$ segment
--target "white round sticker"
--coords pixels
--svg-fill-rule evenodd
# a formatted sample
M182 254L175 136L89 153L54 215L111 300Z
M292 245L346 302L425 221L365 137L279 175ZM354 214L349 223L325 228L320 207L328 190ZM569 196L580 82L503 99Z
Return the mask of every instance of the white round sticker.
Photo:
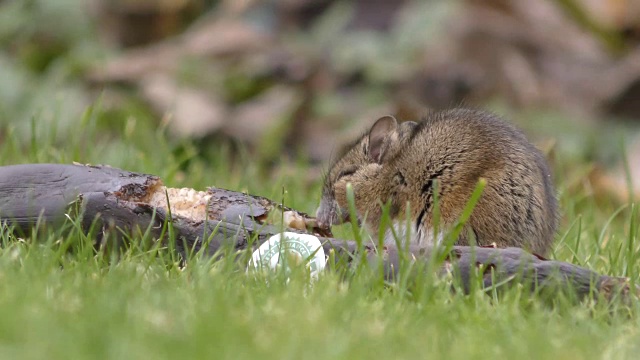
M306 261L312 278L317 278L318 274L324 269L326 263L324 250L320 241L317 237L312 235L289 232L282 232L284 233L274 235L261 245L252 255L249 266L258 269L275 269L283 265L288 271L292 265L299 264Z

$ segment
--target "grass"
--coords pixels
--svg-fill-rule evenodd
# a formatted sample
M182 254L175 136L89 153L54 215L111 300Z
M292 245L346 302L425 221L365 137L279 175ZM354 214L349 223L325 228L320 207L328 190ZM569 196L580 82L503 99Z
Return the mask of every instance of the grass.
M549 303L516 287L498 296L476 289L469 296L451 292L446 283L424 278L387 286L376 273L364 267L343 276L336 272L325 272L311 288L303 276L293 276L288 284L275 275L266 281L246 275L243 265L225 259L215 263L197 256L182 270L165 250L151 252L133 247L116 262L92 251L87 238L70 227L65 231L54 231L33 238L15 239L6 228L0 229L0 304L0 358L96 359L231 358L297 359L302 358L532 358L579 359L604 358L634 358L640 349L638 306L634 301L629 309L613 304L614 308L588 301L577 304L561 297ZM120 117L104 113L96 105L76 121L73 132L52 133L53 122L45 132L37 115L26 137L9 122L0 125L0 165L30 162L65 162L100 163L161 176L168 185L201 188L213 185L270 197L302 211L313 212L320 194L320 179L311 177L311 166L303 159L267 165L241 151L240 156L231 151L232 144L214 141L192 142L173 140L150 119L130 113ZM629 277L639 282L637 207L591 197L586 188L567 186L581 176L582 165L559 154L555 164L564 215L553 258L576 263L606 274ZM337 235L347 238L359 237L357 230L346 224L337 230Z
M295 273L288 284L275 273L266 280L247 275L243 264L224 259L216 263L196 256L182 270L168 251L131 248L117 261L93 252L88 239L69 224L66 229L19 240L0 227L0 359L98 359L253 358L269 359L424 358L613 359L636 358L640 350L640 321L637 301L629 308L586 301L578 304L560 296L549 303L516 287L497 296L476 288L469 296L451 292L447 283L429 278L404 278L396 284L385 284L377 273L364 267L345 273L326 271L311 288L302 274ZM268 197L312 214L321 195L319 174L303 157L266 164L259 155L236 150L236 144L209 139L194 142L172 138L133 96L116 109L101 110L100 101L79 117L75 114L93 100L82 81L83 73L112 53L97 40L97 31L78 0L0 2L0 135L0 165L35 162L109 164L116 167L159 175L168 186L202 188L213 185ZM618 138L609 121L600 129L572 125L556 114L538 111L512 115L532 132L545 129L559 139L554 165L563 216L552 257L584 266L604 274L628 277L640 283L638 207L593 192L585 176L589 155L609 163L619 158ZM374 84L403 77L402 69L415 61L414 46L439 33L421 13L436 19L447 7L429 8L405 18L402 31L385 41L380 57L368 38L358 34L335 36L345 12L340 9L312 29L312 36L296 40L313 51L328 46L344 49L335 60L339 69L366 60L362 67L373 89L367 100L372 106L381 100ZM348 224L334 230L338 237L358 238L362 232ZM332 114L337 96L319 97L320 110ZM227 89L236 101L258 89ZM251 81L232 76L228 85ZM272 150L270 137L263 142L263 149ZM500 113L510 112L503 104Z

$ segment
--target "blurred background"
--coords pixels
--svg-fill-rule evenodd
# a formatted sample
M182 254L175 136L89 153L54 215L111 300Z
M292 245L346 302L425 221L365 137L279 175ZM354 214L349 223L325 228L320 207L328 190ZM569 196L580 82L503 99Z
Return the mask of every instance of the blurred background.
M29 160L99 162L124 167L141 165L129 159L149 159L155 141L169 147L178 164L175 173L188 174L194 158L206 162L208 154L219 152L222 145L228 157L240 156L267 169L302 160L312 168L304 176L316 180L334 152L385 114L394 114L400 119L418 119L430 111L461 105L489 108L521 126L554 163L566 192L575 186L614 195L621 200L634 199L640 186L640 46L640 1L627 0L450 0L446 1L326 0L0 0L0 142L13 141L12 148L28 151L46 138L50 147L31 156ZM82 148L103 146L100 158L87 158ZM25 161L4 150L1 165ZM107 145L114 137L125 137L126 145ZM64 149L72 143L81 143L73 153ZM152 171L153 166L128 170Z

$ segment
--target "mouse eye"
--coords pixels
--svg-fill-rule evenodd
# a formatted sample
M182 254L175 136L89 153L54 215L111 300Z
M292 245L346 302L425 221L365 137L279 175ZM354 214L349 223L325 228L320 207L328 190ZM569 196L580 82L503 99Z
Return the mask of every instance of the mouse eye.
M343 170L339 172L338 176L336 177L336 181L346 176L349 176L354 174L357 170L356 166L351 168L348 168Z

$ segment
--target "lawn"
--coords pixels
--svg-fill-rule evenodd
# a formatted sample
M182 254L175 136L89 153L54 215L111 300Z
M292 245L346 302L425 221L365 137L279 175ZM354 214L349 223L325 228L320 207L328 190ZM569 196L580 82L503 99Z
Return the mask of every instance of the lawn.
M28 238L16 238L5 226L0 229L0 359L161 359L165 358L258 359L444 358L449 359L636 359L640 351L640 302L601 304L589 299L577 303L561 295L552 299L531 295L519 286L498 294L478 288L467 295L451 290L450 283L427 277L387 284L365 266L354 271L325 271L312 285L304 275L295 273L287 283L278 273L260 279L246 273L246 264L226 257L216 262L196 255L182 268L168 249L128 248L117 259L92 250L91 239L68 226ZM218 134L196 140L174 137L165 120L141 99L139 88L125 86L117 91L88 84L87 76L96 65L117 55L102 43L95 25L78 0L0 2L0 166L23 163L81 163L102 164L160 176L167 186L202 189L215 186L267 197L303 212L314 213L320 198L322 167L310 160L312 154L294 150L279 132L289 122L271 122L265 138L253 143L254 150ZM506 99L494 98L485 105L516 122L534 138L555 140L555 147L541 143L552 162L562 216L551 258L583 266L603 274L628 277L640 284L640 220L637 207L596 187L589 176L594 162L617 164L624 156L620 133L631 134L609 118L575 119L549 109L515 109ZM355 43L358 49L333 56L343 68L347 91L325 90L325 81L308 81L321 87L310 104L300 103L299 112L270 112L271 118L307 116L307 124L327 120L324 138L338 141L335 123L381 109L390 100L381 89L398 76L410 81L401 66L420 61L410 41L396 42L396 35L384 36L378 53L367 38L334 36L335 21L321 21L307 33L283 37L299 52L290 68L297 70L297 61L322 63L335 40L346 51ZM254 63L259 65L265 60L247 52L245 63L212 58L210 63L191 60L178 69L180 83L209 87L233 106L270 86L285 85L296 95L307 81L281 81L276 74L264 85L261 73L242 73ZM355 233L349 224L334 228L335 237L352 239ZM419 39L440 34L425 35L423 27L404 26ZM438 9L426 11L416 26L438 15ZM352 55L357 64L341 63ZM288 51L276 56L288 60ZM297 142L315 138L300 136Z
M453 359L486 358L635 358L640 346L637 301L628 307L584 301L578 304L561 298L550 301L529 295L518 286L496 297L478 288L469 295L451 292L447 283L386 285L364 268L346 275L327 271L310 287L306 278L296 275L287 283L275 276L264 281L245 274L245 265L226 259L216 262L196 256L182 269L167 250L151 252L132 247L117 260L93 252L86 237L74 231L53 231L35 238L16 239L3 227L1 235L4 246L0 251L0 358L86 358L274 358L449 358ZM241 151L239 156L226 141L212 141L195 145L189 142L174 140L152 122L135 116L106 118L98 103L76 119L75 131L55 136L42 129L36 117L26 140L10 124L3 127L0 154L1 165L31 162L60 162L105 163L126 169L160 175L168 185L201 188L213 185L275 198L301 211L313 212L319 198L321 178L303 158L267 165ZM640 280L637 239L638 217L631 207L595 196L580 184L585 165L560 152L554 161L563 216L552 258L583 265L602 273ZM348 225L336 229L336 235L347 238L353 235Z

